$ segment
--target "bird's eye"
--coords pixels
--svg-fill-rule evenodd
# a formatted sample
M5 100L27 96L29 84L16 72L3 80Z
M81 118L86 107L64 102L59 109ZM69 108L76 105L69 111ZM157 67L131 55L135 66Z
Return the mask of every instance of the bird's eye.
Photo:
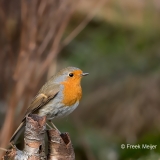
M72 77L73 77L74 74L73 73L69 73L69 76Z

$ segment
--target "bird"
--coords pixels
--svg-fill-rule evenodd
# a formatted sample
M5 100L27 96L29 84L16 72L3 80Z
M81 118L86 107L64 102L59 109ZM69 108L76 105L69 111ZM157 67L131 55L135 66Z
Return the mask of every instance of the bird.
M82 95L81 80L83 76L86 76L90 73L85 73L80 69L76 67L66 67L58 72L58 73L52 76L41 88L38 93L33 99L28 107L25 115L21 123L10 139L10 144L14 144L19 135L24 128L26 123L26 117L30 115L31 114L36 114L39 116L46 116L47 120L50 121L55 118L59 118L64 117L68 115L76 109L79 104L79 102L81 99Z

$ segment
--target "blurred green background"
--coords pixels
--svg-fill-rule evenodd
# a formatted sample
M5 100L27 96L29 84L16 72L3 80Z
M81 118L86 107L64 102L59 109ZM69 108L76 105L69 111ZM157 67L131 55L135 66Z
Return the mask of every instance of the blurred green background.
M73 66L81 68L84 72L88 72L91 74L82 80L83 94L82 100L78 108L68 117L54 121L59 130L63 132L69 131L76 154L76 160L156 160L160 159L160 97L159 99L160 91L160 24L159 20L160 12L160 5L159 1L135 1L135 2L123 0L119 1L108 1L102 6L94 17L82 31L66 46L60 52L57 57L56 67L56 71L67 66ZM82 1L70 20L62 38L63 39L69 35L80 22L94 9L92 5L93 1L84 2ZM121 149L121 144L140 144L157 145L156 149ZM4 116L7 111L1 104L1 127L4 121ZM5 104L3 95L4 87L1 91L1 102ZM48 77L53 74L51 65ZM37 89L35 93L39 90Z

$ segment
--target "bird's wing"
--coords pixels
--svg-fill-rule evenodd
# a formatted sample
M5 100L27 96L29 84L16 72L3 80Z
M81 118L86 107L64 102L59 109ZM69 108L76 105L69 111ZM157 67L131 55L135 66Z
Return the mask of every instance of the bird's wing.
M47 84L47 88L46 86L43 86L42 88L32 101L28 108L27 109L24 119L21 121L24 121L26 116L30 114L31 113L33 113L38 109L43 106L47 103L52 99L55 98L58 93L60 89L60 85L58 84L53 85L53 84L49 86Z

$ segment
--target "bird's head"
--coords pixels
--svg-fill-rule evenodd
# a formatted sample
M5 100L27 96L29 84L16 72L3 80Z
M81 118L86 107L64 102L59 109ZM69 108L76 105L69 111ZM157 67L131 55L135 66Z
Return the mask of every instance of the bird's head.
M64 69L63 69L57 73L58 74L54 77L54 81L57 83L63 83L63 82L75 84L80 84L82 77L88 75L88 73L84 73L81 69L74 67L68 67Z

